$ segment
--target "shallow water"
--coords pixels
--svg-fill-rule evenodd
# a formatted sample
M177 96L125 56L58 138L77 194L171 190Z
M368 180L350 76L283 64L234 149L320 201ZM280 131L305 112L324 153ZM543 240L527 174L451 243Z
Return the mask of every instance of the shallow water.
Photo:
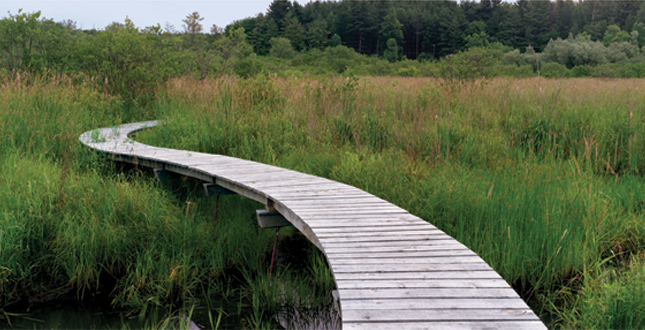
M192 310L191 323L186 322L188 311L176 311L169 313L161 309L154 310L141 317L137 315L131 317L125 312L102 307L95 304L76 304L72 305L54 302L31 309L27 312L6 314L7 319L0 321L0 328L15 329L126 329L169 328L210 329L216 327L220 312L212 310L209 317L208 309L196 308ZM275 328L292 329L340 329L340 319L339 312L336 306L328 306L323 308L314 310L308 309L294 309L286 310L271 318L271 326ZM222 314L219 324L219 329L239 329L253 327L244 315L253 315L247 305L240 310L236 304L235 308L228 308Z

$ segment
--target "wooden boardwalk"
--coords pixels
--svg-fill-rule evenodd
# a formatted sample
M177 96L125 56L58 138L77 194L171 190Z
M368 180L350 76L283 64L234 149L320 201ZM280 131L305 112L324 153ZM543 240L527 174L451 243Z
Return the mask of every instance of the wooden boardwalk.
M268 209L278 211L324 253L335 278L339 296L343 329L416 329L439 328L462 329L546 329L544 325L511 287L475 253L431 224L388 202L354 187L319 177L260 163L224 156L149 146L130 140L127 135L137 130L156 125L156 120L94 130L82 134L79 139L85 145L105 154L108 158L177 173L215 184L265 204Z

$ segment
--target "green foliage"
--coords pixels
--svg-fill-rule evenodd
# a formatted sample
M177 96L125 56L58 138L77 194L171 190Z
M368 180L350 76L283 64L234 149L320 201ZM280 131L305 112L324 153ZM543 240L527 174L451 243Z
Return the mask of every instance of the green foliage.
M311 23L307 27L307 41L309 48L314 48L322 50L326 47L329 42L328 38L329 32L326 20L318 19ZM338 42L335 46L341 44Z
M621 30L620 27L614 24L607 27L603 38L603 42L605 46L609 46L610 44L622 42L629 42L631 38L629 34L625 31Z
M552 62L551 62L544 64L540 69L540 75L546 78L561 78L565 76L569 71L566 66L563 65L558 63Z
M228 35L223 36L215 41L214 50L219 57L223 60L219 72L225 74L230 73L232 69L236 67L240 62L244 62L247 70L257 66L255 58L248 58L252 51L251 46L246 41L246 36L244 28L240 28L229 31Z
M270 42L271 44L271 50L270 52L272 57L283 59L291 59L296 54L289 39L281 37L277 38L271 38Z
M490 77L492 73L491 67L496 63L500 56L499 52L487 48L475 47L463 52L445 57L441 62L440 71L440 77L450 84L462 84L471 82L478 78Z
M629 260L624 271L619 273L615 269L599 266L593 270L595 272L585 278L584 285L581 291L582 295L577 302L580 310L580 320L570 320L575 328L599 328L622 329L633 329L642 327L645 322L645 308L645 288L643 284L645 280L645 264L641 258L634 257Z
M142 34L130 19L126 18L124 27L120 28L116 27L97 32L95 36L86 36L79 45L78 56L77 60L81 69L89 74L98 78L97 84L101 87L105 87L110 94L119 96L129 102L134 102L145 104L153 100L155 93L161 84L169 77L169 73L162 63L163 48L159 47L162 36L150 33Z
M642 47L645 46L645 23L641 22L636 22L633 27L632 36L635 35L636 37L638 47ZM633 33L636 32L636 34Z
M397 41L395 38L391 38L387 40L387 47L384 53L383 57L389 61L391 62L395 62L399 60L399 53L400 55L402 49L398 46Z
M579 65L572 68L571 67L570 74L569 72L570 77L591 77L593 71L591 66L587 65Z
M297 51L305 50L306 33L305 29L300 22L297 17L293 15L289 15L285 20L284 33L284 37L290 40L292 47Z
M401 44L403 40L403 33L401 29L403 25L399 21L397 15L397 11L395 7L392 7L387 15L384 17L379 34L382 40L383 41L389 44L391 39L394 39L394 44Z
M49 19L40 18L40 12L25 13L20 10L14 15L9 13L7 17L0 20L0 57L0 68L12 71L20 71L27 70L33 73L43 73L49 70L56 71L65 71L69 64L69 60L73 47L72 32L69 26L64 26Z
M329 48L330 47L334 48L332 47L340 46L342 43L340 36L338 34L334 34L331 39L329 44Z

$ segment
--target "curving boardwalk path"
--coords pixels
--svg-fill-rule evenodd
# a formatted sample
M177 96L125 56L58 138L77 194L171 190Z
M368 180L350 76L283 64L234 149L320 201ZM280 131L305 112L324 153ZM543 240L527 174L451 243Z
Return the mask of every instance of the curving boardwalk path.
M324 253L333 273L339 293L343 329L416 329L439 328L462 329L546 329L544 325L511 287L489 266L471 250L427 222L392 204L354 187L319 177L277 167L231 157L148 146L129 139L127 135L137 130L157 125L156 120L94 130L82 134L79 139L83 144L104 154L111 159L178 173L215 184L265 204L269 210L275 210L290 222Z

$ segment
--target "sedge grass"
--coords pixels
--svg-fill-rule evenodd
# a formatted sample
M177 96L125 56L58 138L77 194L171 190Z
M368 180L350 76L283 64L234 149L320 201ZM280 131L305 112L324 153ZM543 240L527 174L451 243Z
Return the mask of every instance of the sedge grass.
M0 323L8 325L31 305L52 300L105 301L130 317L144 317L143 327L174 326L185 321L181 313L197 308L218 316L214 323L228 327L240 327L243 319L252 320L256 327L270 325L275 312L299 301L312 301L310 283L300 284L293 290L288 280L306 278L307 267L291 270L287 267L276 282L296 294L262 303L263 313L253 312L253 292L262 288L249 285L260 272L267 272L274 234L258 229L253 218L257 203L234 196L220 200L218 222L213 224L214 200L204 197L199 181L176 178L168 183L159 183L144 169L110 163L80 145L76 139L82 132L99 127L119 124L126 120L149 119L145 109L135 114L116 98L108 98L71 78L62 77L46 81L34 76L28 83L5 80L0 95L0 169L0 311ZM235 302L244 308L226 318L222 308ZM164 311L165 321L148 323L147 318L158 310ZM331 282L327 282L314 290L328 290Z
M541 81L542 90L536 90L534 79L496 79L456 88L428 78L283 78L264 76L246 80L225 77L217 80L194 81L185 79L173 80L156 104L157 116L167 124L138 136L146 143L182 149L225 154L311 173L354 185L401 206L426 219L459 240L479 254L526 298L551 325L573 326L593 312L570 302L585 299L583 290L595 267L620 272L626 262L643 250L643 222L645 158L645 130L643 124L644 80L615 80L573 79ZM618 306L615 314L630 308L628 304ZM593 326L607 327L614 323L600 323ZM636 327L645 325L639 322L625 324Z

